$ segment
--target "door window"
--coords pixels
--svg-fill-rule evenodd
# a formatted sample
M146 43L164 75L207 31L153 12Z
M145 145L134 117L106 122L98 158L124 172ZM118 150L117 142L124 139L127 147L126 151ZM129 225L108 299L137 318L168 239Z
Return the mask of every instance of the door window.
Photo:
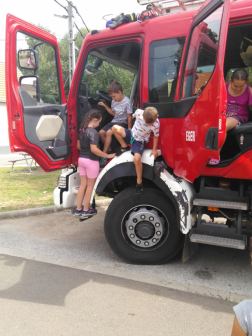
M16 36L16 48L17 70L18 81L21 76L28 76L21 80L21 86L35 101L53 104L61 104L61 100L58 77L57 64L56 52L53 45L38 39L24 33L18 32ZM38 70L34 69L34 65L35 61L34 52L30 51L31 49L37 51L38 59Z
M215 67L218 48L220 29L223 7L213 13L203 21L196 26L193 31L190 43L184 75L182 98L188 98L201 93L210 79Z
M175 93L180 63L181 58L185 41L185 37L180 37L178 38L174 38L162 40L155 41L150 44L150 49L149 53L150 57L149 62L149 102L152 103L166 102L170 102L174 100Z
M106 46L100 46L91 50L87 57L82 74L81 81L79 86L78 105L78 127L80 126L88 109L91 108L98 109L102 115L102 120L97 130L101 129L104 125L108 124L114 117L107 112L106 112L105 108L99 105L99 102L102 101L111 108L111 98L107 93L107 89L110 83L114 81L121 83L123 94L130 99L134 107L139 106L138 91L139 72L140 52L140 47L138 43L134 42L123 43ZM87 95L87 87L88 89L88 98Z
M108 87L111 82L116 81L122 85L124 95L130 98L132 95L132 88L135 76L138 75L140 49L137 43L130 43L126 44L115 45L107 47L100 47L90 52L87 59L84 69L81 82L87 84L89 89L89 97L96 98L97 96L96 90L104 91L106 92ZM81 86L80 91L80 95L85 95L85 86Z

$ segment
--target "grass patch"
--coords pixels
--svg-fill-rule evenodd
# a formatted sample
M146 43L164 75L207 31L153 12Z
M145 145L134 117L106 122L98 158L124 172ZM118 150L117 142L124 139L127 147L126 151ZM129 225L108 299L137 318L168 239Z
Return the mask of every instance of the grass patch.
M53 196L53 191L57 185L58 176L61 174L61 170L49 173L42 173L41 168L32 168L34 173L27 173L27 168L17 167L18 171L25 171L22 173L13 173L9 167L7 168L0 168L0 212L2 212L47 206L54 205ZM96 197L96 199L103 199L104 197Z

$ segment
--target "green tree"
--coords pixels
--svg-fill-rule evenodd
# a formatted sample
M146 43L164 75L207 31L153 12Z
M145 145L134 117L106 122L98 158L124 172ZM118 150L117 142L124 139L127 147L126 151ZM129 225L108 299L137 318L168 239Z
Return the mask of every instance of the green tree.
M60 97L58 83L58 75L56 63L56 50L51 45L27 35L24 35L28 48L34 49L38 52L39 62L39 68L36 73L39 78L40 84L40 92L42 101L46 103L60 103ZM88 84L89 88L90 97L97 97L96 90L101 90L106 91L109 84L113 81L118 81L122 85L125 96L130 96L132 84L134 77L134 73L105 61L100 65L98 73L95 76L91 76L86 73L84 68L82 78L82 82ZM67 99L69 92L69 51L68 34L66 33L58 42L65 94ZM78 57L84 40L83 36L85 37L88 33L86 29L82 28L75 36L75 45L77 49L75 53L77 62ZM86 63L85 68L89 65L94 65L97 59L97 57L90 54ZM24 75L31 74L31 70L20 69ZM38 24L38 27L48 32L53 34L50 30ZM80 94L85 96L85 91L82 86Z
M56 56L54 48L49 44L43 43L43 41L39 40L25 34L25 39L27 43L28 48L33 49L35 48L38 53L39 61L39 68L36 73L39 78L40 84L40 88L41 98L43 102L54 103L53 99L58 104L60 100L59 97L58 76L56 62ZM64 87L66 98L68 97L69 89L69 53L68 34L65 34L61 40L58 43L60 54L60 59L62 71ZM84 40L79 31L75 36L75 43L78 50L76 50L76 62L79 55L80 49ZM31 70L20 69L24 75L31 75ZM50 30L38 24L38 27L48 32L53 34ZM85 37L87 33L86 29L82 28L81 31L82 35Z

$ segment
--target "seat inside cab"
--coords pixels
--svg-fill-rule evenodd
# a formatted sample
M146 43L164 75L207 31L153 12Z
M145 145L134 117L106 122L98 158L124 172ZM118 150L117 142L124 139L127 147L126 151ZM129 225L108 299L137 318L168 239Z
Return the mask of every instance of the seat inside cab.
M245 25L241 25L230 27L228 33L226 50L224 68L224 73L226 84L230 80L232 73L238 68L244 68L248 73L248 83L252 88L252 24ZM227 138L221 152L221 162L228 164L235 160L239 156L252 148L252 109L249 113L249 118L248 122L237 126L227 133Z

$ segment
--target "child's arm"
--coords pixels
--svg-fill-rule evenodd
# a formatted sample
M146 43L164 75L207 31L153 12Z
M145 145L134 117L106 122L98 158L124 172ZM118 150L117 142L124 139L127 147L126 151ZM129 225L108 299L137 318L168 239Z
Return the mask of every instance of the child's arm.
M77 149L80 150L81 150L80 140L77 140Z
M153 147L152 151L150 155L151 156L153 155L154 156L154 160L157 158L158 154L157 148L159 139L159 137L157 137L154 135L153 143Z
M103 102L99 102L98 105L100 105L104 107L108 113L109 113L114 116L115 116L115 112L104 103Z
M90 144L90 148L91 152L100 157L104 157L109 159L114 157L115 155L115 153L111 154L108 154L101 151L97 146L98 145L92 144Z
M128 119L128 129L131 129L132 127L132 115L130 114L127 115Z

